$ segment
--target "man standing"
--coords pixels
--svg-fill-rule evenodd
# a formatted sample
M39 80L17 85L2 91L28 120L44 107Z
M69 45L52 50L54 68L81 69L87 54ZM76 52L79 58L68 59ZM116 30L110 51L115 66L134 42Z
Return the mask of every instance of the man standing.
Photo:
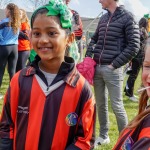
M123 6L119 6L118 1L120 0L99 0L99 3L101 3L103 9L106 9L108 12L101 17L96 30L87 49L86 56L92 57L94 53L93 59L96 61L97 65L95 69L94 84L94 88L96 99L98 113L98 117L100 125L100 132L99 136L95 142L95 146L103 144L108 144L110 141L108 134L109 123L108 114L108 92L109 94L110 100L113 111L116 117L119 133L127 124L127 117L125 109L124 109L122 93L123 85L123 70L122 66L129 62L134 56L138 53L140 45L140 41L139 28L131 12L126 11ZM93 50L93 46L95 47Z

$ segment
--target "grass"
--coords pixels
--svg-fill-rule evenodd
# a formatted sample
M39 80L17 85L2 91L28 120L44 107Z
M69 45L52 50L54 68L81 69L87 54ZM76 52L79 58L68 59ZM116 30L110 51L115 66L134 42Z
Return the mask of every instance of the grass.
M100 146L95 150L111 150L116 142L118 137L118 133L119 135L117 128L116 120L112 110L110 106L110 100L109 102L109 113L110 127L109 132L110 140L111 140L110 144L101 146ZM133 119L132 118L136 115L138 108L138 103L133 102L129 100L128 99L128 98L124 96L126 95L123 96L124 104L128 117L129 121ZM0 93L5 94L8 87L9 81L8 77L8 73L6 72L4 76L2 86L0 90ZM137 81L136 79L135 89L134 93L137 95L138 95L137 91L141 84L141 78L139 74ZM99 126L98 121L97 119L96 126L96 137L98 136L99 132ZM3 100L1 100L0 103L0 113L2 108L3 102ZM128 76L126 76L124 80L124 86L126 82Z

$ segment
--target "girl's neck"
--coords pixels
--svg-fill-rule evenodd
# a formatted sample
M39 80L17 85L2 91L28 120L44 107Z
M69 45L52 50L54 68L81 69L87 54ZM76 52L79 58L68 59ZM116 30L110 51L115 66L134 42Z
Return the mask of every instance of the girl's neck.
M39 61L39 64L38 64L41 70L42 70L48 73L57 74L61 65L61 64L63 61L58 62L60 61L41 61L43 60Z

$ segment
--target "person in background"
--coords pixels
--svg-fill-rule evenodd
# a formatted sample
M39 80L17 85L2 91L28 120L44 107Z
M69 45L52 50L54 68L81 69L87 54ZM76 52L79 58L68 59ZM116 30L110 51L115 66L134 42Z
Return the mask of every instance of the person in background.
M18 41L19 42L18 47L18 57L16 69L16 72L24 68L25 67L30 54L31 45L29 40L29 36L30 28L29 21L25 10L24 9L20 9L21 24Z
M113 149L114 150L148 150L150 147L150 107L149 103L150 93L150 38L148 38L145 49L145 58L143 63L142 76L142 80L144 88L141 89L141 92L143 89L143 91L139 100L139 108L138 113L135 117L125 128L120 135L116 144Z
M103 9L107 10L107 13L103 14L101 17L96 30L90 42L85 56L88 57L93 57L93 53L95 58L93 58L96 63L94 79L94 90L96 98L96 102L98 111L98 116L100 127L99 136L95 142L95 147L104 144L108 144L110 141L108 133L109 126L108 107L108 92L109 94L111 106L116 117L119 133L126 126L128 121L126 112L123 103L123 95L122 97L123 91L123 67L127 63L138 53L140 46L140 38L139 29L138 25L133 16L131 12L127 11L123 6L119 6L118 0L98 0L101 4Z
M55 150L89 150L93 148L94 141L95 123L96 116L95 107L95 102L92 91L88 83L79 73L76 68L74 60L70 57L65 56L66 47L74 41L74 33L71 32L71 14L67 6L61 0L57 1L51 0L48 4L37 9L33 14L31 18L31 33L30 37L33 48L36 51L37 55L31 65L16 73L12 79L4 100L4 105L0 122L0 150L13 150L11 149L20 150Z
M131 64L131 70L127 81L126 84L124 91L126 96L128 96L131 101L138 102L138 100L136 96L134 94L134 85L140 71L143 61L144 54L144 50L145 42L148 37L148 20L144 17L139 20L140 36L140 50L136 56L132 59Z
M81 18L78 12L72 9L70 9L72 13L73 17L72 18L72 24L73 24L72 28L75 35L75 39L78 46L78 51L79 49L80 56L79 60L82 61L83 53L83 49L82 38L81 40L83 32L83 27ZM66 3L67 7L71 1L72 0L64 0L64 2Z
M6 18L1 21L0 24L0 86L1 88L3 76L5 71L6 64L8 64L8 70L10 81L11 79L15 73L16 69L16 65L18 57L18 39L20 24L20 14L18 6L12 3L10 3L6 6L5 11ZM1 95L0 97L2 97Z

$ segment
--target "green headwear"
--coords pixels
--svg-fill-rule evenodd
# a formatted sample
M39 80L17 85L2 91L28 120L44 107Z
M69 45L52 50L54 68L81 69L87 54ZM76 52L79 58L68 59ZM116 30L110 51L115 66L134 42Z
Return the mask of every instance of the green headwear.
M72 24L71 22L72 18L72 14L70 10L68 8L64 3L62 0L51 0L48 2L50 3L46 5L41 7L34 11L33 15L32 15L31 19L32 21L32 17L37 13L37 11L43 8L46 8L48 11L49 12L45 15L50 16L60 16L60 21L63 28L70 28L71 30Z

